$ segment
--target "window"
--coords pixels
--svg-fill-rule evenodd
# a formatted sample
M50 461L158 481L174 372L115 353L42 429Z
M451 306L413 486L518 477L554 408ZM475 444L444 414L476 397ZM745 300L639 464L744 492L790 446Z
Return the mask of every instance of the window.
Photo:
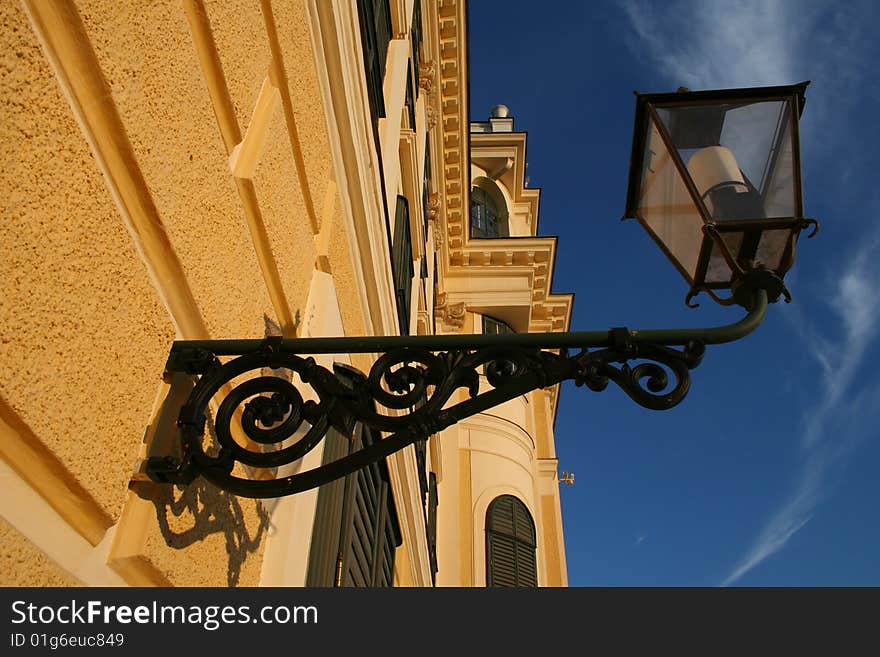
M410 323L410 304L412 284L414 273L410 227L409 204L405 196L398 196L396 210L392 243L392 273L394 281L399 325L400 335L408 335Z
M411 30L412 57L416 87L418 88L419 84L420 49L423 36L422 29L420 0L415 0L413 11L413 18Z
M415 103L415 97L413 81L412 67L411 63L408 63L407 70L407 81L405 97L405 105L408 111L409 124L409 128L414 131L416 130Z
M309 559L307 586L385 587L393 585L395 548L401 544L400 531L387 468L384 460L365 467L347 476L324 485L319 489ZM353 441L332 428L326 436L323 463L328 463L371 444L380 439L377 433L361 425L353 427ZM337 364L336 373L353 379L364 375Z
M492 317L483 314L483 334L492 335L498 335L513 334L515 332L507 323ZM483 373L488 373L490 366L494 363L489 363L484 366ZM494 364L500 364L505 361L495 361Z
M483 334L511 334L515 332L507 323L483 314Z
M432 180L431 163L431 156L430 139L426 138L425 148L424 177L422 195L423 217L425 234L427 239L429 227L429 212L430 190Z
M534 522L526 506L518 499L509 495L504 495L494 499L487 510L486 535L487 554L486 561L487 587L537 587L536 560L536 539Z
M391 36L391 20L388 0L358 0L358 9L365 70L370 106L375 133L378 125L378 119L385 116L383 88L387 50Z
M471 217L470 226L472 238L494 238L507 236L507 219L500 214L497 203L485 189L476 186L471 189Z

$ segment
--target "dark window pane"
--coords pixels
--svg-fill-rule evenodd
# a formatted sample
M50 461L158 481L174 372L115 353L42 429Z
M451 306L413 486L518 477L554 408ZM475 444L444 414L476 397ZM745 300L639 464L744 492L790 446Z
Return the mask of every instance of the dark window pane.
M496 203L484 189L474 186L471 191L471 238L494 238L506 236L506 222L502 222Z
M515 332L507 323L483 314L483 334L511 334Z
M413 20L411 30L412 58L414 69L415 86L418 88L419 82L420 50L422 38L422 32L421 11L420 0L415 0L413 11Z

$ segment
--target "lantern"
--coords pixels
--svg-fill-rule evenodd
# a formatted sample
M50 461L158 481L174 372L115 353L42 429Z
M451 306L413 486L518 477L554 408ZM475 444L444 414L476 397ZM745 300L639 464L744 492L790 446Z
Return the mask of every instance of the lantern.
M816 222L803 216L798 124L804 105L807 82L789 86L659 94L637 94L635 129L625 217L636 217L691 285L688 301L700 291L705 291L722 304L734 303L732 298L721 298L716 292L734 288L747 273L766 272L780 279L780 291L786 294L781 279L794 262L796 239L803 228Z

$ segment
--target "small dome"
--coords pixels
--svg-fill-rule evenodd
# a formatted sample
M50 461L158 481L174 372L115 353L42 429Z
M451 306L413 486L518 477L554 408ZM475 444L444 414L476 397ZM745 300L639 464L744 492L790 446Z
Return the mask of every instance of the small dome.
M507 118L509 115L509 109L506 105L500 104L493 107L490 114L491 118Z

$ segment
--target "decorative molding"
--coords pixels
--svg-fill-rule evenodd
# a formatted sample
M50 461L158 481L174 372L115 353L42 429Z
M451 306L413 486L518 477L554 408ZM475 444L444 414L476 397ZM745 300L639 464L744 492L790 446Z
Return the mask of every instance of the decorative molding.
M444 244L444 235L440 220L441 200L439 193L431 193L428 199L428 219L433 229L434 245L435 251L439 251L440 247Z
M443 232L441 227L439 221L434 220L433 223L434 246L435 250L439 249L443 245L444 241L443 236Z
M68 526L92 546L97 546L113 524L113 520L94 498L79 482L60 459L44 444L6 400L0 397L0 463L4 463L37 495L49 505Z
M430 335L431 333L430 329L431 325L431 317L427 310L421 309L417 311L417 335Z
M429 195L428 204L428 217L430 221L438 220L441 203L440 197L438 193L433 193Z
M240 156L235 149L242 142L241 131L235 112L207 11L202 0L186 0L184 7L203 77L208 88L215 117L234 173ZM295 337L294 321L274 255L253 182L249 178L233 176L248 229L268 294L286 337ZM279 87L286 78L276 70L280 62L273 59L268 80L263 84L262 100L258 99L253 120L256 146L264 139L270 116L274 108L273 89L278 91L280 101L284 102L284 92ZM302 187L304 202L311 204L307 183ZM248 173L249 164L237 173ZM242 146L246 153L255 147ZM316 227L313 219L312 228Z
M419 87L427 94L431 95L435 84L436 74L436 69L434 61L421 63L419 67Z
M441 320L450 329L460 330L464 325L466 309L464 302L456 303L449 303L448 292L438 292L435 302L435 317Z

